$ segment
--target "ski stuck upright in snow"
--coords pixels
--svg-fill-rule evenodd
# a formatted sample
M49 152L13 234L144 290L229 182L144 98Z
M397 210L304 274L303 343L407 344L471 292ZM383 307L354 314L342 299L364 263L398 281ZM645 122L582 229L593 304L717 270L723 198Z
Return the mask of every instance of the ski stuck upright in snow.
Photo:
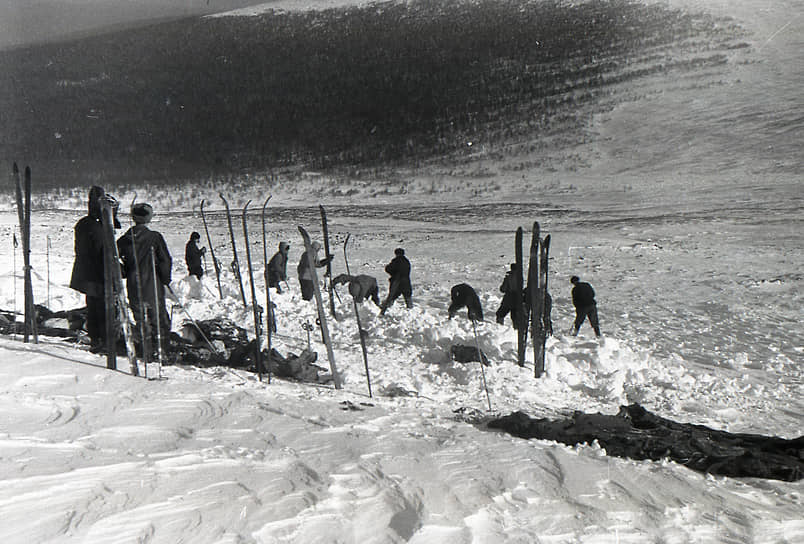
M233 255L232 268L238 282L241 297L244 307L247 307L247 302L240 269L236 246L236 241L232 223L231 213L228 201L221 192L219 195L225 206L229 231L231 240Z
M362 352L365 368L369 397L372 398L372 392L367 353L367 349L366 340L367 332L363 330L360 318L357 302L354 297L352 297L354 310ZM351 277L351 274L348 262L347 247L351 234L347 234L343 247L344 259L347 275Z
M319 204L320 215L321 215L323 239L325 255L325 258L327 258L326 271L325 275L328 279L329 304L331 316L336 320L338 319L335 309L334 297L336 294L332 281L332 270L329 240L328 220L324 206Z
M30 167L25 167L24 192L20 179L18 165L13 163L13 175L16 188L16 199L22 243L24 274L24 342L29 342L29 337L33 336L34 343L38 343L37 322L36 318L32 284L31 263L31 173Z
M213 264L220 298L222 301L223 296L220 278L220 266L218 261L215 256L214 249L209 231L204 209L205 200L202 198L200 205L200 209L206 235L211 257Z
M266 296L266 336L268 360L266 364L268 376L268 383L271 384L271 363L272 335L276 328L276 322L270 295L270 289L269 284L270 276L266 234L266 208L271 198L270 194L263 203L261 215L262 231L262 240L265 290Z
M297 227L304 241L305 250L309 257L307 260L310 274L314 288L314 295L316 302L322 335L326 348L333 380L336 389L342 389L341 379L337 370L333 350L326 319L326 313L324 307L316 270L314 257L315 253L309 235L302 225Z
M131 374L135 376L139 375L129 313L129 308L123 284L119 253L115 239L113 201L107 196L101 198L104 257L104 289L106 313L107 368L116 370L117 340L121 330L122 332Z
M259 306L257 303L256 292L254 280L253 265L251 255L247 224L247 210L251 200L248 200L245 205L242 212L242 226L246 250L247 262L254 321L256 346L255 355L255 362L260 382L262 380L263 369L262 358L261 323Z

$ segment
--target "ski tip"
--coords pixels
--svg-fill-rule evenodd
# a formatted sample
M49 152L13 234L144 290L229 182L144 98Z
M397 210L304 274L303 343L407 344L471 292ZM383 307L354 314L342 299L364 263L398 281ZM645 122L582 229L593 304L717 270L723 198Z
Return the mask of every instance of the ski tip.
M13 172L15 175L19 173L19 169L17 164L15 161L13 164Z

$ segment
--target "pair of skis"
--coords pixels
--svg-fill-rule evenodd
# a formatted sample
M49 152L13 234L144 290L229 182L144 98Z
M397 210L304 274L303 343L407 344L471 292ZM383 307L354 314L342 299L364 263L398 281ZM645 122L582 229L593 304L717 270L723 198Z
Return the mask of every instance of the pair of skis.
M111 201L105 196L101 198L102 225L103 233L104 277L104 288L106 319L106 342L107 368L116 370L117 342L121 328L124 339L131 374L135 376L139 375L134 344L128 312L129 308L124 289L120 264L120 258L115 238L114 223L114 212Z
M547 291L550 235L540 239L540 224L534 221L529 256L527 286L523 288L523 278L524 264L522 244L523 240L523 228L518 228L516 233L515 248L516 269L515 305L518 340L517 361L520 366L524 366L527 343L528 329L531 329L534 357L534 374L537 379L544 373L546 338L550 332L550 318L547 314L546 302L549 295Z
M26 166L24 176L24 189L20 179L19 169L16 163L13 163L13 176L16 189L16 199L22 242L24 270L24 342L27 343L32 335L34 343L38 343L38 334L32 285L31 266L31 173L30 167Z
M262 355L262 326L259 307L257 300L247 223L247 214L251 199L244 206L242 213L242 226L245 243L255 331L256 345L255 363L258 371L259 380L262 381L263 368ZM247 307L247 303L237 251L237 247L230 206L223 194L218 193L225 206L227 221L233 253L233 260L232 267L238 282L241 297L244 307ZM268 286L268 271L265 220L265 210L271 197L270 195L265 201L262 208L263 252L265 264L266 312L271 312L270 294ZM214 251L204 209L205 200L202 200L200 209L211 254L214 265L219 294L222 300L223 296L220 280L220 269ZM271 313L266 314L268 350L268 383L271 381L270 365L271 342L271 333L274 326Z

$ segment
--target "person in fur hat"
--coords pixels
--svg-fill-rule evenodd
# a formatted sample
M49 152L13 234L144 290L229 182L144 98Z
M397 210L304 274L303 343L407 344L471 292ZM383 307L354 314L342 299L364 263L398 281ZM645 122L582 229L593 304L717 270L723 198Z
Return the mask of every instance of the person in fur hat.
M131 215L135 225L118 239L117 244L122 263L123 275L126 279L128 299L137 321L144 319L143 327L146 329L145 350L155 351L156 343L156 320L159 319L162 348L166 351L170 330L170 319L165 302L165 286L171 283L172 258L162 234L148 228L154 213L152 206L146 203L139 203L131 207ZM154 269L156 273L156 282L153 273ZM153 248L153 262L151 248Z

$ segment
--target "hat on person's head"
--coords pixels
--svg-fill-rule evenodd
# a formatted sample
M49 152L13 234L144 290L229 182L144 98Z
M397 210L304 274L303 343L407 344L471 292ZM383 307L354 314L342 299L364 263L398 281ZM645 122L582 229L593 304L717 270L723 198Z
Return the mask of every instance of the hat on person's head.
M132 206L131 210L131 214L133 219L136 224L146 224L150 222L153 216L153 210L152 206L146 203L140 203Z
M405 253L403 248L396 248L394 252L396 256L403 256Z
M289 250L290 244L289 242L281 241L283 242L279 242L279 250L280 252Z
M200 240L200 234L197 232L195 231L191 233L190 239L193 240Z
M579 277L574 275L570 278L570 283L574 284L578 282L579 282Z

